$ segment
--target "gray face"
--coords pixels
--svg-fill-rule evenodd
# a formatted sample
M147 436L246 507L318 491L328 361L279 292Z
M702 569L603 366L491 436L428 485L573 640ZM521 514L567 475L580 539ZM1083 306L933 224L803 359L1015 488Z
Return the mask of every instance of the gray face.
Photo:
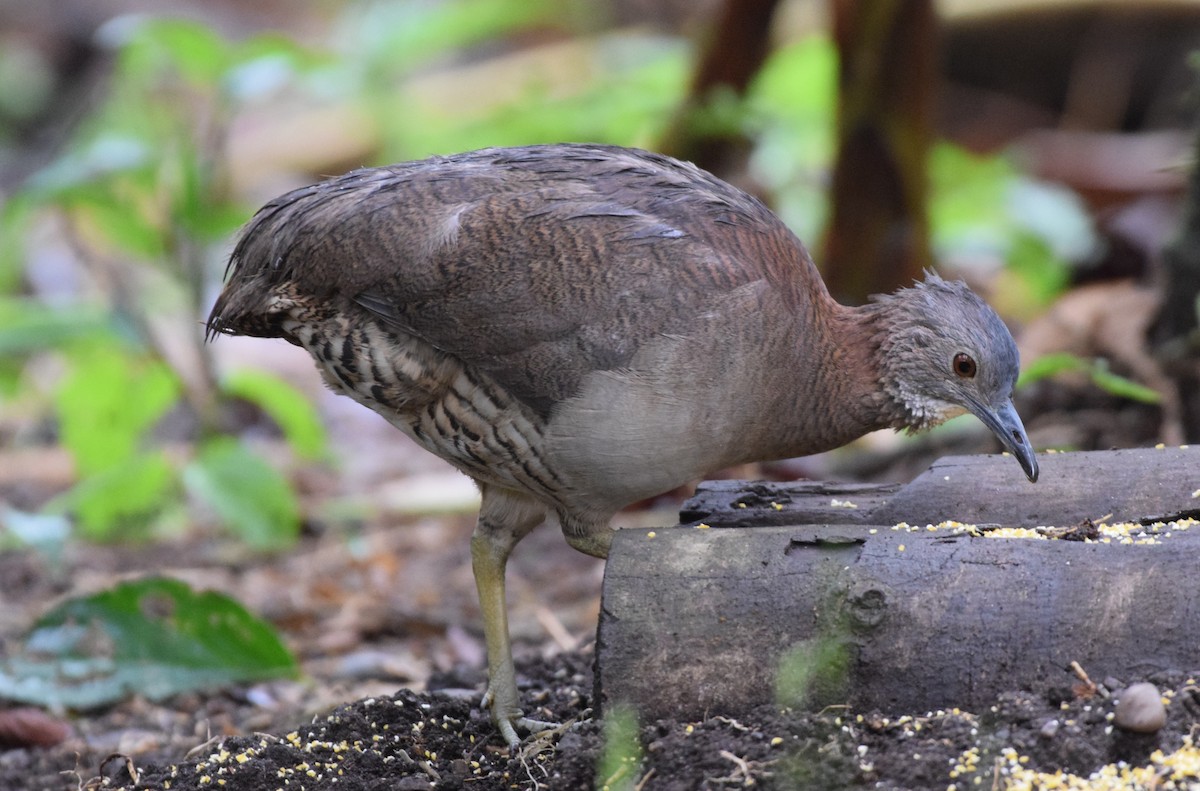
M1038 477L1037 464L1023 426L1012 404L1012 394L1019 371L1019 356L1010 332L994 311L962 283L944 281L932 274L923 282L883 299L894 312L895 332L882 343L890 381L887 389L907 410L911 429L927 428L965 411L976 415L1014 455L1032 482Z

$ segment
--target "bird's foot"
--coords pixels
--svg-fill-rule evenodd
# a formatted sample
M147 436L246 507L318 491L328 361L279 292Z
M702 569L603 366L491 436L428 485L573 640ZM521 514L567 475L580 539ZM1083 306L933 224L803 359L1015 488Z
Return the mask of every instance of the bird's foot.
M512 719L505 718L497 719L493 717L502 736L512 751L520 748L521 740L516 731L521 730L531 733L535 733L553 729L558 727L558 723L537 720L519 716Z
M481 705L490 712L491 717L504 740L511 749L518 749L521 743L518 730L533 733L557 728L559 724L524 717L522 712L514 704L508 705L503 705L497 702L497 698L490 684L488 688L484 694Z

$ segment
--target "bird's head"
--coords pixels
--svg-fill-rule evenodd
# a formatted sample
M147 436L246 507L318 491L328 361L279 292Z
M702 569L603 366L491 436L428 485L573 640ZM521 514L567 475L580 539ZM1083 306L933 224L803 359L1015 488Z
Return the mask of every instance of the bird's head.
M979 418L1017 459L1030 481L1037 481L1038 465L1021 420L1013 405L1012 394L1019 371L1019 356L1014 340L1000 317L962 282L946 282L932 273L913 287L875 298L878 308L886 314L885 331L879 342L883 388L899 412L899 426L915 431L931 427L967 411Z

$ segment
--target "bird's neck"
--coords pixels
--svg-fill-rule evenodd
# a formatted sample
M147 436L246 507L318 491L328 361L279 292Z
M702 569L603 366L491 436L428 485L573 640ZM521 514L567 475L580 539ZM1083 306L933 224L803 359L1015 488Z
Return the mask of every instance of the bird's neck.
M861 373L858 392L870 393L866 403L872 427L868 430L920 428L920 416L915 414L888 362L891 343L897 327L897 304L894 300L851 307L837 305L842 324L850 328L842 335L850 338L859 358L858 368Z
M819 291L803 311L790 313L796 325L780 335L790 339L789 347L780 357L780 364L769 366L759 387L772 395L772 403L762 410L754 444L761 458L787 458L831 450L878 429L905 427L905 411L883 387L883 371L880 350L887 318L874 304L861 307L845 307ZM796 342L801 338L811 338L813 342ZM786 315L775 311L772 316Z
M911 303L902 297L893 297L856 308L845 309L854 316L854 320L871 339L867 345L879 400L878 414L885 427L922 432L966 411L961 407L930 396L914 385L913 371L906 361L911 361L913 340L912 327L923 325L927 320ZM912 292L902 291L900 295Z

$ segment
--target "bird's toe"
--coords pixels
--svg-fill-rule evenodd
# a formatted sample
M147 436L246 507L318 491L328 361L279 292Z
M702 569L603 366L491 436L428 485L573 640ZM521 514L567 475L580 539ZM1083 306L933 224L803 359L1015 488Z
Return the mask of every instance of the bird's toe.
M514 723L516 728L532 733L536 733L561 727L559 723L539 720L523 717L518 717Z
M519 749L522 741L519 732L533 734L550 730L560 727L559 723L538 720L522 716L519 712L512 716L497 717L493 711L493 720L502 737L511 750Z
M559 727L559 723L539 720L525 717L522 711L514 706L498 704L498 697L490 684L481 701L482 707L487 710L505 742L512 749L518 748L522 742L518 732L537 733Z
M514 750L518 749L521 741L516 731L513 721L503 718L495 721L495 723L500 733L510 750Z

